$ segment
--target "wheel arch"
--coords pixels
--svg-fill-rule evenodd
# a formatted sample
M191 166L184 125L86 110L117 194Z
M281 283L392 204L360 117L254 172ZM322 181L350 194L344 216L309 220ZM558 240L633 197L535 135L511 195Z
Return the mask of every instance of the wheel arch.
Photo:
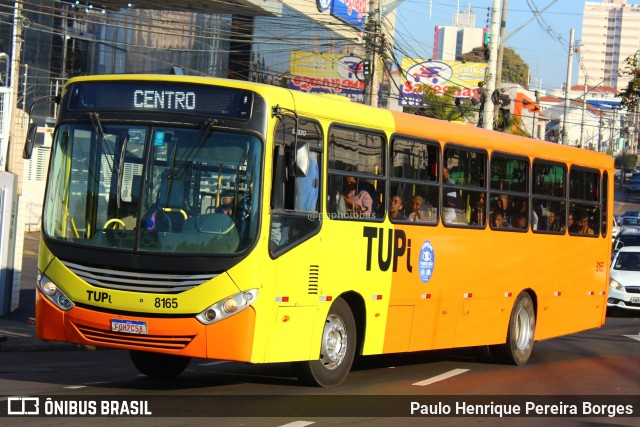
M364 300L361 295L353 291L340 294L340 297L346 301L352 312L356 326L356 355L362 355L362 350L364 343L364 339L366 328L366 308Z
M537 325L538 313L538 302L537 293L531 288L526 288L521 291L527 293L531 299L533 304L534 311L536 322Z

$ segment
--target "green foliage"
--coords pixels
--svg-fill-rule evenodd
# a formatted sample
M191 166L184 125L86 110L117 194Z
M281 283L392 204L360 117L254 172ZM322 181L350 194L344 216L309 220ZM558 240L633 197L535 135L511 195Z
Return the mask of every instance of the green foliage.
M626 65L620 75L632 78L631 79L626 88L622 89L618 94L621 98L621 104L629 111L634 110L638 102L638 97L640 94L640 69L638 66L638 53L636 52L633 56L627 57L625 60Z
M521 136L530 137L529 133L522 129L522 122L521 118L508 113L504 110L500 109L498 115L496 119L496 130L506 133Z
M505 47L503 52L502 81L507 82L517 83L526 89L528 89L528 82L529 66L524 61L513 49Z
M616 168L620 168L624 165L624 170L634 170L638 161L638 154L626 153L615 157L614 162Z

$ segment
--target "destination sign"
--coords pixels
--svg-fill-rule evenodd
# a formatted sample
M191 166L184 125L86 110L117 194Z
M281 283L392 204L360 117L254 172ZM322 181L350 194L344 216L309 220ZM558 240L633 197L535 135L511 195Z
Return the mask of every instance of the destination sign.
M253 101L253 95L250 91L207 85L140 81L142 82L126 81L124 82L81 82L72 84L69 94L69 100L67 108L72 111L83 110L94 111L131 111L165 113L182 113L202 115L210 117L223 117L247 120L250 118Z

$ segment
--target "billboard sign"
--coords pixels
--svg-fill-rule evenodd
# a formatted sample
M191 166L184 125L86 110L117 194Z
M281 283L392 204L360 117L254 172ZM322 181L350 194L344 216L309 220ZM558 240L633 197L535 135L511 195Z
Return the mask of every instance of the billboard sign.
M291 76L290 89L312 93L327 93L348 96L352 101L363 102L365 85L362 78L362 68L363 58L353 55L308 52L304 51L292 51L290 63Z
M361 30L363 29L366 17L367 4L367 0L333 0L331 6L331 15Z
M429 87L441 96L453 87L459 88L452 95L459 98L478 98L478 83L484 81L487 63L473 63L457 61L445 61L427 60L412 58L402 58L402 70L406 71L400 76L400 106L416 106L422 103L425 88Z

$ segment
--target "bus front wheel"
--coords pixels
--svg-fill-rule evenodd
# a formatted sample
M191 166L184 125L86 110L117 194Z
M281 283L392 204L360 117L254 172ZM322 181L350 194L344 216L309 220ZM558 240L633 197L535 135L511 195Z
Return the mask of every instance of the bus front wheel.
M513 307L507 333L507 339L505 344L495 346L492 350L498 361L509 364L522 365L526 364L532 352L534 342L535 324L535 312L533 303L530 295L526 292L521 292L518 296Z
M351 309L345 300L338 298L331 307L326 319L323 331L319 359L310 361L296 362L295 366L300 379L308 384L324 387L330 387L339 385L345 380L351 368L355 356L356 340L356 325Z
M134 365L138 371L147 376L154 378L172 378L181 374L186 368L190 362L191 358L189 357L165 354L131 350L130 356Z

